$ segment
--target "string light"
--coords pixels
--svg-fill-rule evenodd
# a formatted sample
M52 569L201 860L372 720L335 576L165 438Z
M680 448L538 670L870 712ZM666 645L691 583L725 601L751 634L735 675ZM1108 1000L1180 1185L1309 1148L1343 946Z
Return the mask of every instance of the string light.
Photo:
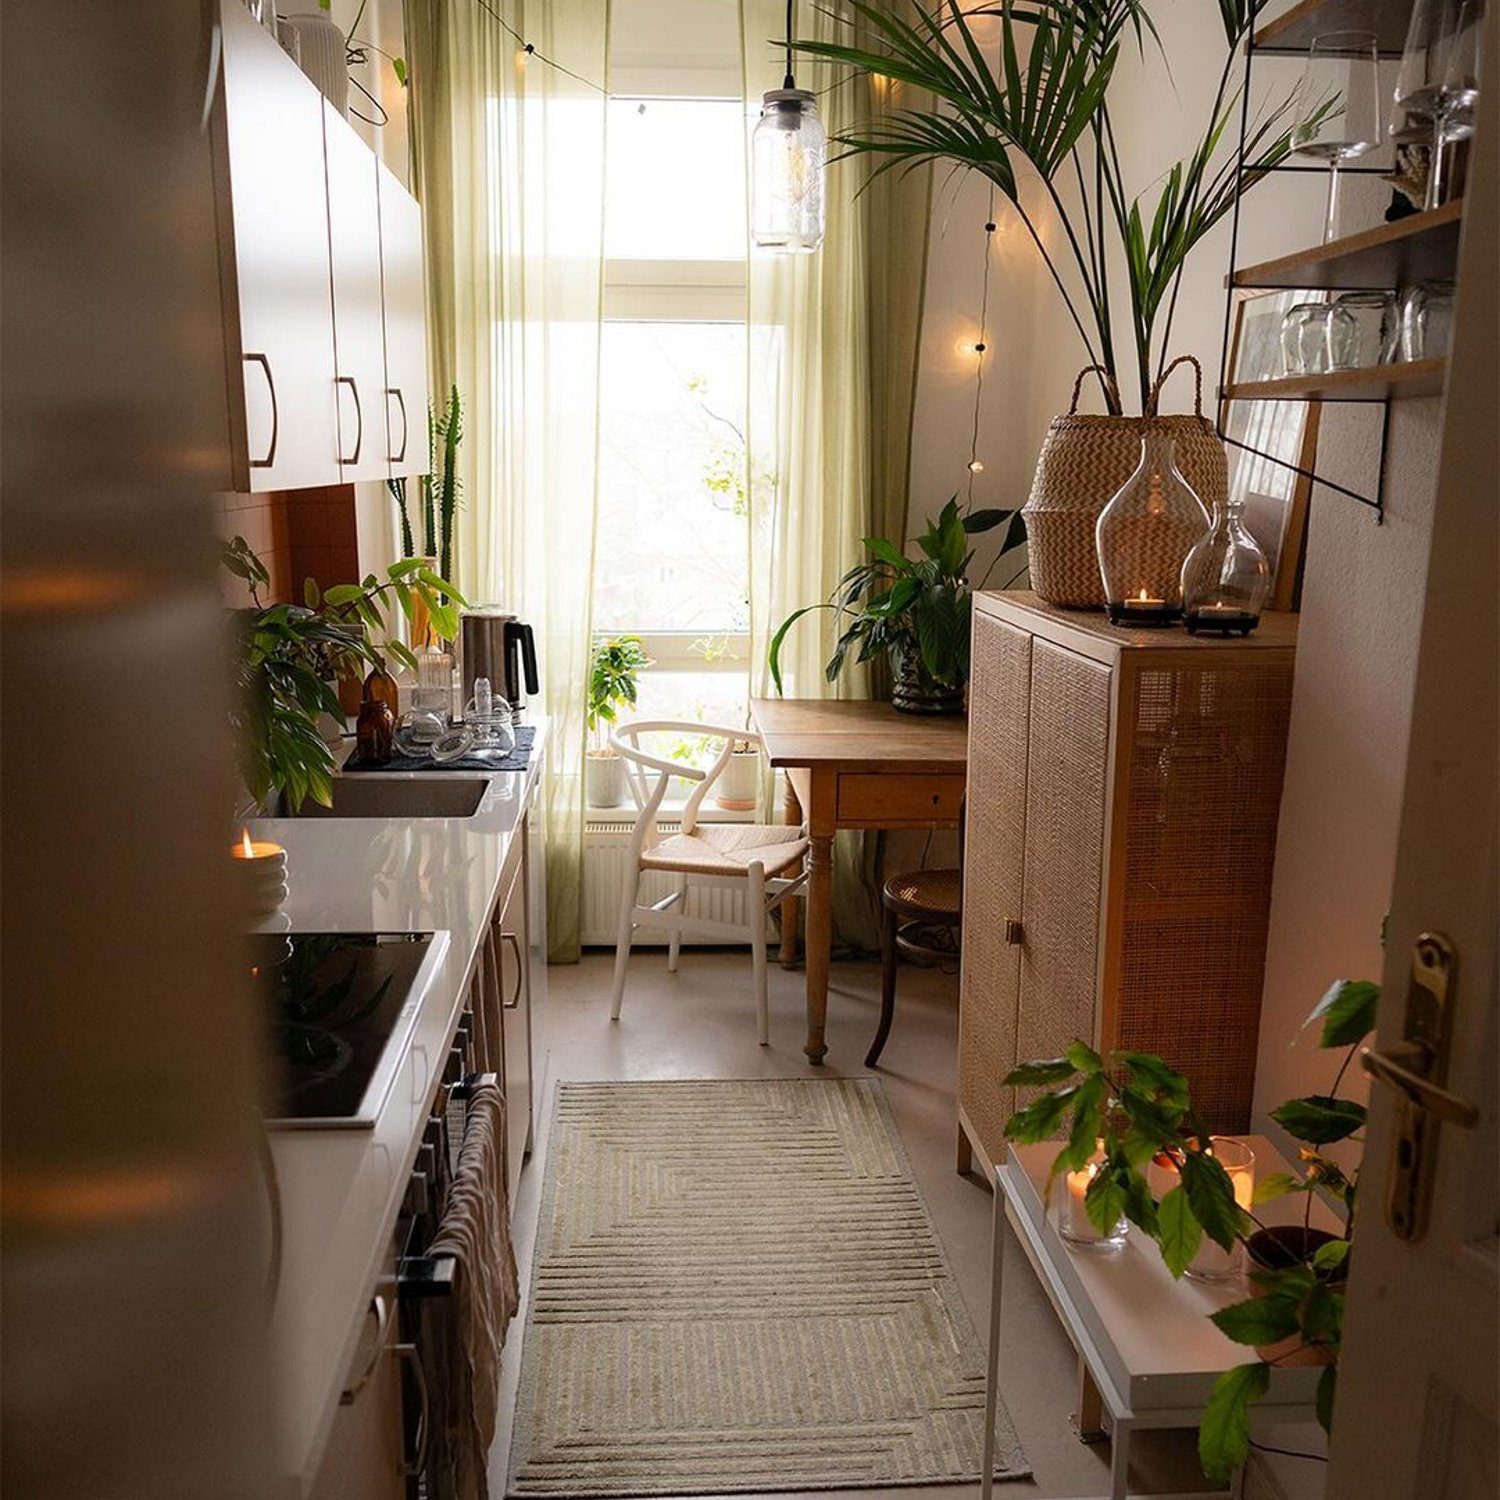
M987 348L987 323L991 262L991 241L996 232L994 191L992 187L989 196L988 213L985 225L985 249L978 337L972 345L973 353L977 356L970 454L968 465L967 500L972 504L975 477L984 472L984 465L978 456L978 447L985 359L984 355Z
M530 61L534 60L568 77L599 94L604 95L608 92L602 87L542 53L485 0L475 0L476 5L497 23L503 31L518 44L515 60L518 73L524 71Z

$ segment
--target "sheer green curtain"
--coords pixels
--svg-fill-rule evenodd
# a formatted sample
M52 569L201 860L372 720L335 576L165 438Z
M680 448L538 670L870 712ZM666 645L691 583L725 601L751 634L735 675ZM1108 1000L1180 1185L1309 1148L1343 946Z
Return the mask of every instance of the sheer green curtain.
M751 548L751 688L757 696L774 692L766 659L770 636L792 609L826 598L842 574L861 557L864 536L905 540L910 442L926 264L931 187L930 170L868 179L868 157L832 164L827 177L827 232L821 251L808 257L752 254L749 261L750 395L748 417ZM786 696L863 698L886 695L883 669L850 665L833 685L823 676L837 633L832 614L818 611L795 625L780 654ZM835 846L834 915L840 940L869 947L877 941L872 896L874 838L841 834ZM785 60L775 41L785 34L785 10L779 0L741 0L746 100L753 114L764 91L780 86ZM796 59L797 84L815 90L830 138L855 126L871 109L870 88L886 86L883 80L845 79L810 58ZM853 11L834 0L799 5L794 30L798 38L847 41L859 35Z
M433 388L440 393L456 382L465 400L466 428L460 455L462 502L456 527L456 582L470 600L500 602L535 625L552 739L544 786L550 949L554 961L577 958L580 927L582 854L583 692L589 655L596 477L609 0L407 0L415 179L424 210ZM524 54L517 36L528 40L540 55Z

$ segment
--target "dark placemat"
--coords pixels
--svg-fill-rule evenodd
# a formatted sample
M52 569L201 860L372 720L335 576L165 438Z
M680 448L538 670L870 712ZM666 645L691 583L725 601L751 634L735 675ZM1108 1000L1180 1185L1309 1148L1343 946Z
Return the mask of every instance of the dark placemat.
M374 764L362 761L356 749L342 766L345 772L377 771L384 772L407 771L473 772L524 771L529 763L536 730L534 726L517 726L514 731L517 743L503 761L470 755L439 764L428 756L408 756L395 751L389 761L383 764Z

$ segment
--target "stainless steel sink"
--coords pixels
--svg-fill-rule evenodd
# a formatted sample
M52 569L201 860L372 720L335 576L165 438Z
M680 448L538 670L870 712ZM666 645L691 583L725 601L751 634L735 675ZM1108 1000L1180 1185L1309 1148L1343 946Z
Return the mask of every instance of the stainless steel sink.
M282 816L352 818L467 818L475 815L489 782L484 778L445 776L419 779L391 778L376 776L341 776L334 779L331 808L308 799L295 811L282 807Z

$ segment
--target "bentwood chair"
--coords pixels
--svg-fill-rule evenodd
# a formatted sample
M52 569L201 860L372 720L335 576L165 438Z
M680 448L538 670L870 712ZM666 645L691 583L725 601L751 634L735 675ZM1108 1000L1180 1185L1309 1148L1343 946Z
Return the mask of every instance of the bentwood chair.
M683 935L717 938L727 943L750 943L761 1045L768 1045L767 920L772 910L804 885L807 838L800 826L698 822L704 798L727 766L737 743L762 743L755 731L685 722L637 721L619 726L610 737L611 746L626 760L627 777L639 812L632 834L619 919L611 1017L620 1018L634 931L641 926L669 933L668 970L676 973ZM649 753L640 747L640 737L661 731L723 741L722 748L707 770ZM741 924L688 915L685 909L689 890L695 886L744 889L746 921ZM696 783L682 811L679 832L662 831L658 826L658 813L673 779ZM650 905L638 904L640 879L649 870L675 877L673 891Z

